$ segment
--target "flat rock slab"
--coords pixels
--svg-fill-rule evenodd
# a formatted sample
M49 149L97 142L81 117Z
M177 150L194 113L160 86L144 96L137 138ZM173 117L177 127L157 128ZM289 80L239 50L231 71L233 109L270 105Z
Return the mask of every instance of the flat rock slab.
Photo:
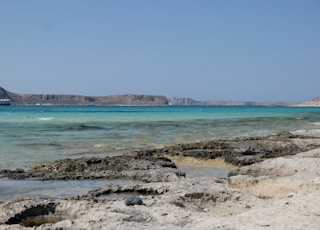
M0 229L26 229L30 227L43 230L48 229L150 229L158 230L169 229L233 229L237 230L258 229L319 229L320 223L320 177L319 172L320 164L319 149L293 156L270 159L259 163L244 167L243 172L255 171L254 176L238 174L227 179L209 178L184 178L171 182L146 183L125 185L109 185L89 192L85 194L63 199L24 199L0 203ZM134 205L127 206L126 201L131 196L135 196ZM269 170L278 171L276 175L270 175ZM286 173L289 168L290 173Z
M289 155L294 155L298 153L315 149L320 147L320 139L311 137L295 135L288 132L282 132L276 135L253 137L242 137L226 139L221 139L190 143L178 144L162 148L152 149L148 149L132 152L131 155L144 156L153 156L182 157L192 157L203 160L222 158L226 162L238 166L250 165L262 161L266 159Z
M22 169L10 170L0 170L0 176L15 179L21 179L32 178L40 180L72 180L95 179L130 179L148 182L174 181L185 176L185 173L179 170L169 157L190 157L203 160L209 160L217 158L221 158L226 162L238 166L242 166L254 164L272 158L283 156L292 155L313 149L320 148L320 139L303 136L298 136L287 132L283 132L275 135L260 137L243 137L228 139L223 139L172 145L161 148L145 149L126 153L120 156L106 157L96 157L73 159L63 159L48 163L35 166L27 170Z
M168 159L163 157L137 156L114 156L112 157L105 157L101 158L95 157L88 158L68 159L57 160L51 163L37 165L28 170L19 169L15 170L1 170L0 174L9 178L16 179L21 179L32 178L40 180L72 180L95 179L129 179L138 180L146 182L168 181L172 181L185 176L185 174L177 169L176 165Z
M30 227L37 229L152 229L156 230L167 229L313 229L319 229L320 225L320 148L315 149L318 145L319 139L291 137L281 140L274 137L268 139L258 138L256 143L252 138L245 139L239 138L238 148L236 144L238 140L227 140L220 143L219 148L234 146L233 151L241 153L236 157L250 156L254 151L263 154L263 149L271 148L273 143L281 157L273 158L263 158L260 162L244 166L233 172L232 176L226 179L220 179L212 177L185 178L178 175L175 166L170 160L163 158L164 150L151 151L142 156L136 155L107 158L84 158L78 159L74 162L68 159L37 166L32 169L35 177L38 173L42 175L61 174L71 179L75 174L88 175L110 170L119 176L128 175L144 175L138 178L157 178L158 182L118 185L110 185L68 198L36 199L23 199L6 202L0 202L0 229L26 229ZM161 171L173 173L174 180L170 181L159 180L159 176ZM210 151L202 151L206 153L218 148L212 143L200 144ZM126 200L132 196L137 198L134 203L144 205L126 205ZM183 153L187 148L175 146L175 153ZM289 153L300 149L302 153ZM198 145L193 145L198 149L203 149ZM306 152L302 149L314 149ZM23 174L25 170L16 170ZM268 143L267 147L262 143Z

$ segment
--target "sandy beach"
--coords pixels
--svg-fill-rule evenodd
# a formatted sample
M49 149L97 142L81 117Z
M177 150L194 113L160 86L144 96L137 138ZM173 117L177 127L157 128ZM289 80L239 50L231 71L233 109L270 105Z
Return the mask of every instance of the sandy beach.
M198 143L187 146L171 146L164 149L146 150L126 154L125 166L131 170L123 170L117 174L117 170L101 169L90 174L93 179L93 175L114 175L127 178L134 178L140 181L134 184L120 185L110 185L75 196L64 198L45 198L12 200L0 203L0 229L156 229L320 229L320 140L316 138L309 138L284 134L259 138L241 138L229 140L208 143ZM184 157L188 159L182 164L192 163L191 146L197 153L201 150L203 154L200 160L193 157L199 168L206 167L211 164L231 166L229 176L224 178L219 178L211 176L190 177L175 166L170 157L175 161ZM46 165L38 166L24 172L10 171L0 173L13 177L20 176L46 179L47 174L44 170L50 168L51 172L56 171L59 176L63 175L63 162L56 162ZM222 153L228 147L234 159L242 159L242 163L232 164L217 154L218 147ZM85 169L81 172L77 165L76 170L79 178L87 176ZM65 174L64 180L74 176L70 171ZM249 157L257 159L254 163L248 161ZM129 160L129 156L134 157L135 161ZM263 150L270 157L263 155ZM149 163L147 156L152 157Z

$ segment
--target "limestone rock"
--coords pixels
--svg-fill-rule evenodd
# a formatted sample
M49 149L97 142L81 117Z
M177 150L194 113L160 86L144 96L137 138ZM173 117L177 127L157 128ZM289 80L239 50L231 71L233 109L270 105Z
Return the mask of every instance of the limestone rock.
M281 229L319 229L320 223L320 210L319 206L320 198L320 176L319 172L320 162L320 148L306 152L290 154L285 156L265 159L261 162L241 167L234 176L224 179L220 179L213 177L186 178L182 177L175 181L116 185L109 185L75 196L63 198L52 198L22 199L5 202L0 202L0 229L61 229L152 229L156 230L171 229L268 229L272 230ZM256 138L257 143L253 144L251 138L239 138L240 142L230 142L231 146L237 143L240 145L237 150L250 156L256 151L261 152L263 146L260 138ZM296 148L287 148L275 137L268 137L268 141L277 141L276 150L280 146L284 149L298 151L309 147L317 140L293 137L282 141L296 144ZM47 165L47 169L68 172L74 170L82 171L82 160L74 167L67 161L61 161L51 165ZM128 167L137 167L138 163L132 164L125 157ZM249 139L251 149L241 142ZM182 150L187 147L175 146L175 151ZM130 204L142 204L128 207L126 203ZM162 159L164 165L171 165ZM146 161L140 167L147 167ZM208 142L206 146L214 146ZM229 146L224 143L221 147ZM151 155L155 153L145 151ZM17 170L20 174L24 170ZM124 166L120 164L120 169Z

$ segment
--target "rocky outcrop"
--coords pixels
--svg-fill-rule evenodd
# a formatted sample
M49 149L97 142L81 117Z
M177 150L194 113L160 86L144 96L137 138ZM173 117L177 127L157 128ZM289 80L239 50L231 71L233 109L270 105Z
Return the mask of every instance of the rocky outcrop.
M180 157L190 157L203 160L209 160L218 158L222 158L226 162L237 166L241 166L253 164L271 158L295 154L299 152L307 151L316 148L320 148L320 141L318 138L314 138L295 135L288 132L281 132L280 134L261 137L241 137L233 139L224 139L214 140L192 143L178 144L162 148L140 150L130 153L139 156L153 156Z
M185 174L177 169L176 165L168 159L163 157L137 156L116 156L112 157L108 157L100 158L96 157L73 159L64 159L45 164L37 165L26 171L22 169L10 170L0 170L0 175L13 179L21 179L32 178L40 180L63 180L106 179L127 179L138 180L146 182L173 181L185 176Z
M29 172L22 169L1 171L8 176L15 175L14 179L22 179L28 176L34 179L81 179L126 178L137 179L141 182L115 185L111 184L82 193L62 198L55 197L23 198L0 203L0 229L151 229L273 229L319 229L320 223L319 195L320 187L319 169L320 165L320 139L298 136L287 133L282 133L278 135L252 138L246 137L169 146L164 148L135 151L122 156L100 158L96 157L75 159L65 159L34 166ZM226 156L236 159L234 163L238 165L239 157L259 156L260 162L242 163L243 167L238 168L231 172L228 178L218 178L210 176L193 178L184 177L173 163L163 155L177 155L205 159Z
M232 139L206 141L202 142L179 144L169 146L161 148L139 150L125 153L121 156L108 157L100 158L96 157L73 159L64 159L45 164L35 166L27 170L20 169L12 170L0 170L0 177L6 177L16 179L34 178L40 180L72 180L95 179L132 179L146 182L167 181L173 181L185 176L170 159L185 158L191 158L198 159L203 161L215 159L222 159L226 162L236 166L243 166L261 162L267 159L290 155L318 148L320 148L320 139L293 135L287 132L283 132L277 135L261 137L243 137Z

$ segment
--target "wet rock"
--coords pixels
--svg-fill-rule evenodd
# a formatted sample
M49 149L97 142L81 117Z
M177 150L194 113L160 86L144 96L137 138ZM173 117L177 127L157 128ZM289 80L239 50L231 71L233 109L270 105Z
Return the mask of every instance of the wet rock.
M150 183L151 182L174 181L179 179L185 177L185 173L180 171L176 166L169 158L177 156L180 157L192 157L197 159L206 160L218 158L222 158L225 162L238 166L243 166L250 165L261 162L267 159L272 158L289 155L293 155L320 147L320 139L294 135L288 132L281 132L280 134L261 137L241 137L230 139L225 139L205 141L192 143L184 143L157 148L144 149L126 153L120 156L106 157L96 157L73 159L64 159L45 164L37 165L27 170L20 169L14 170L0 170L0 177L7 177L15 179L35 178L41 180L71 180L94 179L132 179ZM237 174L239 172L233 172L229 175Z
M125 205L127 206L140 205L144 205L144 204L141 198L136 196L131 196L125 199Z
M50 224L58 222L62 220L63 220L63 218L59 216L54 215L56 207L56 204L52 202L49 203L45 204L37 204L30 207L26 207L24 208L26 209L21 212L16 214L10 218L5 222L5 224L10 225L14 225L18 224L24 227L35 227L50 223Z
M130 185L109 185L90 191L86 194L82 195L78 195L72 198L79 200L82 199L88 199L97 198L104 197L102 196L108 197L108 195L116 195L116 194L120 195L122 194L128 196L136 196L140 195L147 196L155 196L163 194L167 192L168 192L168 188L165 186L155 186L152 184L132 184L134 185L128 184Z
M254 156L244 156L234 157L234 158L231 162L236 165L250 165L255 163L260 162L262 161L261 157L258 155Z
M270 150L274 138L240 138L227 141L218 147L230 148L230 156L250 158L256 156L261 156L261 162L241 167L237 172L237 176L221 179L212 177L190 178L182 178L171 182L110 185L91 191L85 194L64 198L21 199L5 202L0 202L0 229L24 229L26 225L34 229L172 229L255 229L259 228L282 229L318 229L320 224L319 201L320 180L319 176L320 154L320 149L310 151L290 156L267 159L263 158L263 151ZM137 171L145 173L142 178L147 179L148 172L158 173L178 169L162 166L143 163L146 167L138 167L139 163L130 164L128 159L141 160L154 159L161 155L162 150L158 149L153 152L149 150L148 155L129 158L124 157L127 166L120 165L121 171L111 171L117 167L113 165L109 170L114 174L132 176L129 172ZM288 138L283 141L276 139L274 143L280 154L285 154L288 145L297 146L300 150L317 147L319 139ZM75 170L73 177L84 176L87 166L83 167L82 163L74 167L69 160L56 163L57 171L51 172L54 177L61 171L64 176L68 178ZM183 154L189 145L180 145L169 150L167 146L166 152ZM132 203L133 207L127 207L123 195L143 198ZM98 164L97 168L106 167L98 165L104 161L96 159L85 160L85 164ZM195 150L200 150L206 146L215 147L207 142L202 142ZM169 160L159 159L160 165L171 165ZM103 175L103 171L91 171L92 175ZM23 174L28 172L16 169L17 173ZM38 175L50 173L40 170ZM236 145L237 140L240 148L231 148ZM48 164L47 168L56 169ZM283 153L279 149L284 149ZM137 205L142 203L146 205Z
M175 164L168 159L163 157L141 156L116 156L112 157L106 157L102 158L94 157L89 158L67 159L57 160L51 163L37 165L28 170L1 170L0 175L15 179L33 178L41 180L71 180L94 179L120 179L118 178L138 180L149 182L164 181L170 181L178 179L186 174L178 170Z
M288 155L293 155L298 153L315 149L320 147L320 139L310 137L295 135L288 132L280 132L279 134L275 135L255 137L239 137L231 139L225 139L206 141L191 143L185 143L169 146L162 148L142 150L136 151L130 154L141 156L166 156L192 157L204 160L219 158L223 158L228 163L239 166L249 165L263 161L265 159L278 157Z

